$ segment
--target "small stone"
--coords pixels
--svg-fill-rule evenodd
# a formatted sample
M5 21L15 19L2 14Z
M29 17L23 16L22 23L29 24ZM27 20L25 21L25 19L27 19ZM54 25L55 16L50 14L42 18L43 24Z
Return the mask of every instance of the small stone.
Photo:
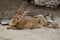
M6 19L2 19L1 22L2 26L3 25L9 24L10 20Z

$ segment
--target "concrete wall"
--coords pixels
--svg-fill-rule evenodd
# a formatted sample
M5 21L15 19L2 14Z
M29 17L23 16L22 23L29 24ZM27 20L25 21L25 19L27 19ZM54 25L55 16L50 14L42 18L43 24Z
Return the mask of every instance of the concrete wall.
M0 0L0 18L4 17L5 19L6 17L9 18L15 15L18 9L21 4L21 0Z

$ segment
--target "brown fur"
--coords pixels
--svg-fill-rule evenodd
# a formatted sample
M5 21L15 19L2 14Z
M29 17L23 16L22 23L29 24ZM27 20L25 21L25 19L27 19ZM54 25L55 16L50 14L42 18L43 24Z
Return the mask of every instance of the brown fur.
M58 24L57 23L53 23L49 24L47 20L43 18L35 18L27 19L19 18L22 19L18 21L17 19L18 22L16 23L13 22L14 18L10 23L9 25L10 27L8 28L12 29L10 28L15 29L13 28L21 29L25 29L23 28L27 29L40 28L42 26L46 27L57 28L58 26ZM16 19L15 18L15 20L16 20ZM51 26L50 27L50 25L51 25Z
M19 20L19 22L16 23L14 23L11 21L10 25L9 26L17 28L17 29L24 29L25 28L25 29L33 29L33 28L38 28L42 26L47 26L47 22L44 21L44 19L41 18L21 19L21 20ZM38 25L38 24L40 24ZM40 25L40 26L39 26Z
M23 18L24 14L23 16L24 11L24 7L22 6L21 6L18 12L12 19L9 24L9 27L6 29L25 29L23 28L27 29L40 28L41 26L48 27L49 27L50 24L48 22L44 17L39 17L35 18L25 19ZM51 25L54 26L58 25L56 23L56 25L52 23Z

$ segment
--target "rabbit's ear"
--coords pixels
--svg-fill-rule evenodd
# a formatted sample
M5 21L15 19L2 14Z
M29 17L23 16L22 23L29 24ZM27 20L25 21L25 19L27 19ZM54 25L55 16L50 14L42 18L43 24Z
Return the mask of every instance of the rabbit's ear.
M24 12L24 7L23 7L20 12L19 14L22 16Z
M22 4L19 9L17 15L23 15L24 11L24 4Z
M17 14L15 15L13 19L16 19L19 15L22 16L24 9L23 4L19 9Z

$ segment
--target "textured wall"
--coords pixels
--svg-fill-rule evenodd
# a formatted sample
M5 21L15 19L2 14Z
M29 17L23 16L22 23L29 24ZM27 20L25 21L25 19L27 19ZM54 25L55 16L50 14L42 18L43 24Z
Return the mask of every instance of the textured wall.
M1 17L6 18L10 18L14 16L17 12L22 2L21 0L0 0L0 18L3 18ZM34 6L32 6L28 4L26 5L28 5L27 10L32 10L33 12L32 11L33 15L35 11L36 13L37 14L41 14L39 13L43 14L52 13L55 15L59 15L60 17L60 9L55 11L50 9L47 9L39 7L38 8Z
M0 0L0 19L2 17L6 17L4 18L9 17L9 18L15 15L18 9L21 4L20 5L21 1L22 0Z

